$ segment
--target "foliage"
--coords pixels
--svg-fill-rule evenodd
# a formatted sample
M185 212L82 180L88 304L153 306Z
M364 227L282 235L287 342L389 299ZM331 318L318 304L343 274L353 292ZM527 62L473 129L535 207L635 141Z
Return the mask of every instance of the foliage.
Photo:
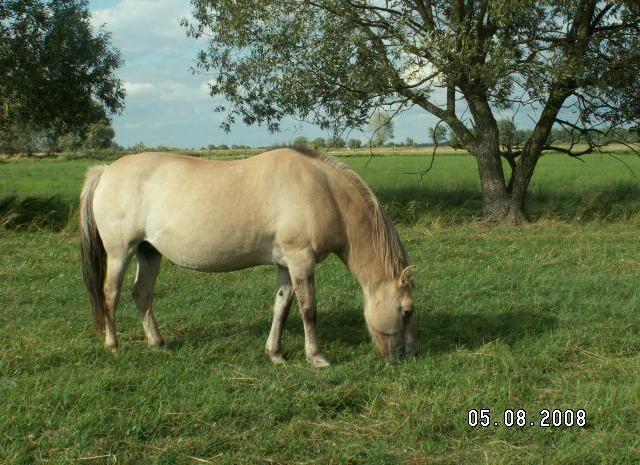
M433 142L433 143L437 145L441 145L445 143L449 138L449 132L444 125L440 124L435 127L429 127L428 132L429 137Z
M266 123L275 130L284 114L297 114L329 127L342 116L348 125L362 125L369 118L364 111L403 97L448 121L464 139L474 139L452 116L431 106L427 101L434 89L442 85L441 74L456 83L466 100L486 96L490 104L503 108L512 107L515 93L524 91L528 99L539 104L547 103L551 83L570 85L582 105L581 118L590 122L638 120L638 79L634 66L638 61L638 24L640 9L635 2L569 1L562 2L501 0L472 2L441 0L430 1L422 7L402 1L389 1L384 9L374 2L325 0L317 2L302 0L291 2L273 0L262 2L219 0L194 0L194 22L183 21L190 35L206 39L208 48L199 55L198 65L203 71L220 70L234 73L219 73L212 86L213 93L228 97L231 103L229 124L239 115L248 123ZM612 108L599 106L600 100L613 104Z
M103 149L111 147L115 132L109 124L102 123L98 123L91 126L89 130L85 147L88 148Z
M216 149L219 150L229 150L229 148L226 144L222 144L220 145L212 147Z
M360 139L356 138L350 138L348 142L348 147L351 149L357 149L361 147L362 143L362 142Z
M326 147L335 149L336 148L342 148L346 146L346 142L345 141L342 137L336 136L332 136L326 140Z
M371 134L370 144L375 147L379 147L384 145L384 143L394 138L394 127L392 119L390 115L384 111L379 110L369 119L368 127Z
M294 139L292 146L295 148L302 149L303 149L307 148L308 144L308 139L303 136L299 136Z
M12 122L6 122L0 126L0 153L15 154L13 153L23 152L30 155L37 151L39 143L41 138L39 132L34 130L28 126L19 126Z
M326 143L324 138L322 137L316 137L312 142L312 146L315 148L322 148L326 146Z
M143 141L139 141L131 147L130 148L134 153L138 153L143 152L147 150L147 146L145 145Z
M13 128L26 133L41 133L54 146L61 135L69 133L80 133L90 125L106 120L107 112L117 112L122 109L125 92L120 81L114 73L122 63L119 52L111 44L110 35L102 29L96 32L91 27L87 1L83 0L7 0L0 3L0 75L4 77L0 82L0 129Z
M411 137L407 137L405 140L405 146L410 147L412 147L416 145L415 140Z
M50 154L62 151L75 151L83 149L96 150L114 148L116 145L113 139L116 133L106 119L101 122L94 123L79 131L71 132L61 135L52 130L34 130L29 127L10 124L0 129L0 153L23 153L30 155L36 152L46 152Z
M499 133L499 138L500 144L506 151L512 148L520 145L522 141L520 140L518 132L516 127L513 121L505 119L501 119L497 121L497 125Z

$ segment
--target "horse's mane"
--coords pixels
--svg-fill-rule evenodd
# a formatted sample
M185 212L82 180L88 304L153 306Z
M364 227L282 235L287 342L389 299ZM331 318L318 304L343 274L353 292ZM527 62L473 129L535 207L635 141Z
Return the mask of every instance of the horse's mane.
M342 172L361 194L367 205L371 214L373 228L372 235L373 246L375 251L381 259L388 273L394 277L400 276L402 272L410 263L405 249L393 224L385 212L374 193L361 177L357 173L340 161L333 157L309 148L295 148L294 150L304 155L318 160Z

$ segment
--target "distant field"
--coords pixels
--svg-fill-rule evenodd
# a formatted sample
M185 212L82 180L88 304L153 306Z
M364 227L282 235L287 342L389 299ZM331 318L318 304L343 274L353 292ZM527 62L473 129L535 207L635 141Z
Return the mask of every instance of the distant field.
M129 293L131 272L118 316L121 352L113 357L92 334L87 300L82 284L73 209L89 159L1 162L0 168L0 280L0 463L177 464L331 463L368 464L631 464L640 462L640 187L640 159L621 152L623 163L603 154L585 158L585 164L559 155L545 155L534 178L528 208L536 222L532 226L487 228L478 222L481 200L474 158L460 153L437 155L433 170L424 176L401 174L425 168L429 153L373 157L349 157L343 159L363 175L383 201L397 225L417 269L416 301L422 344L422 356L407 363L388 365L376 355L363 323L361 295L357 284L338 260L330 258L318 268L319 337L332 368L315 371L304 361L302 323L293 311L284 336L286 367L271 365L262 355L270 321L276 274L270 266L220 275L197 274L164 262L157 289L156 312L169 349L149 351ZM497 427L471 428L466 424L469 409L491 408L492 419L502 423L504 409L526 409L529 420L539 421L542 409L586 409L588 422L584 428Z
M381 152L372 158L367 156L367 151L361 150L362 156L339 157L355 169L372 185L391 215L396 221L408 223L430 222L461 223L481 216L482 200L475 159L467 153L455 152L446 149L436 157L431 171L423 176L417 175L430 164L430 150L398 149L398 154ZM598 154L585 157L584 163L560 154L547 154L540 162L530 188L527 208L531 217L574 222L597 220L616 221L636 221L640 212L640 158L628 152L619 152L612 155ZM48 159L10 162L0 164L0 220L10 214L9 224L27 224L35 220L42 221L58 229L63 227L75 207L82 180L87 167L95 163L109 163L109 161ZM242 156L236 151L224 152L212 151L216 157ZM210 152L203 152L200 156L207 156Z

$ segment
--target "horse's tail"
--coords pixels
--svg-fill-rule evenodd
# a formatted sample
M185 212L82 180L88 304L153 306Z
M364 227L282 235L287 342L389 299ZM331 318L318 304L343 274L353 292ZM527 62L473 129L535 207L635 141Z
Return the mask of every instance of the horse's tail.
M95 221L93 205L94 192L105 166L93 166L87 172L80 198L80 225L82 262L84 281L88 291L93 314L94 330L99 334L104 331L105 313L105 299L103 289L106 273L106 252Z

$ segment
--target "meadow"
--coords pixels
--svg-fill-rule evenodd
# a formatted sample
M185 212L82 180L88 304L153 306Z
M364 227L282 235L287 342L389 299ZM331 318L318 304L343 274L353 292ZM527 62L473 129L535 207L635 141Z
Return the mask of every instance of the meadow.
M490 227L479 221L482 201L474 158L460 153L439 153L429 174L418 175L430 163L427 151L342 158L368 181L394 220L417 269L416 305L421 341L421 356L405 363L388 364L376 354L363 322L361 293L355 280L337 259L329 258L317 271L319 338L331 368L315 370L304 360L301 318L292 311L284 336L285 366L271 365L262 353L270 324L276 277L270 266L214 276L190 272L164 261L156 289L155 311L168 346L166 350L148 350L130 293L132 266L118 313L120 352L115 355L104 350L92 332L88 303L81 276L75 207L84 172L96 159L24 160L0 163L0 459L0 463L175 464L329 463L368 464L627 464L640 463L640 159L625 153L586 156L584 163L553 153L542 158L532 184L527 209L534 223L521 227ZM538 427L542 409L585 409L587 423L582 427ZM469 427L468 411L487 408L500 426ZM503 411L526 409L528 422L524 427L505 427Z

